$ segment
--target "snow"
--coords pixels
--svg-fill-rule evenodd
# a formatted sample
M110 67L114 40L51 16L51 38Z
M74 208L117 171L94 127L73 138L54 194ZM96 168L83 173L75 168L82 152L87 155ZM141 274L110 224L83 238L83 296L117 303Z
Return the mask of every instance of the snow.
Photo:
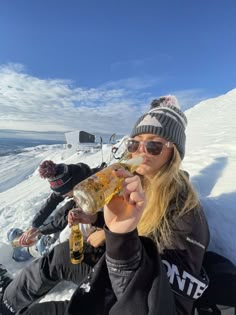
M182 167L189 172L191 180L199 193L210 226L211 238L209 249L224 255L236 264L236 231L235 227L236 221L236 125L236 88L226 94L218 97L201 102L185 112L188 119L186 155ZM17 263L11 259L12 249L7 240L6 235L8 230L13 227L25 229L30 226L31 220L34 215L41 207L50 192L48 182L40 178L36 169L42 160L51 159L56 162L73 163L84 162L93 167L98 166L103 161L110 163L114 162L111 152L112 145L104 144L102 152L88 153L76 153L67 159L63 159L65 149L59 145L48 145L29 148L20 154L1 157L0 164L0 206L0 263L6 265L10 272L15 274L28 263ZM57 300L69 298L74 289L74 284L62 283L42 300Z

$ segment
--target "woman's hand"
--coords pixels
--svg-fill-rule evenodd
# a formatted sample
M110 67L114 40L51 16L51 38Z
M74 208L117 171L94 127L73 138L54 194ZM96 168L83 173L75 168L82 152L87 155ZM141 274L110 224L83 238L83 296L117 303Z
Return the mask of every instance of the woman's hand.
M31 227L23 233L19 238L19 244L23 247L31 246L35 244L37 241L37 236L41 234L40 230L36 228L32 227Z
M68 216L68 223L70 228L73 225L81 223L87 224L91 224L95 222L97 219L97 214L94 214L92 215L84 213L81 208L73 208L73 209L69 211Z
M118 233L126 233L134 230L137 226L142 215L143 211L145 207L146 201L141 182L139 176L134 176L124 170L119 170L115 172L117 176L125 178L123 182L121 195L113 197L109 204L104 207L104 216L106 224L110 231Z
M88 243L92 246L96 248L104 244L105 242L105 234L104 230L100 229L102 230L97 230L90 234L88 238L87 239L87 243Z

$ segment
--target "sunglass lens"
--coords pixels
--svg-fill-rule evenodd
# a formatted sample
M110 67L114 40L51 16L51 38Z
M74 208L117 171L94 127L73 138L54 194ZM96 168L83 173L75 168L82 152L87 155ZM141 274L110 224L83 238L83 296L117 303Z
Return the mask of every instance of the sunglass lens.
M153 141L148 141L146 145L147 152L150 154L155 155L159 155L161 152L163 148L163 144L161 142Z
M139 146L139 141L132 140L128 140L127 143L127 150L131 153L133 153L137 151Z

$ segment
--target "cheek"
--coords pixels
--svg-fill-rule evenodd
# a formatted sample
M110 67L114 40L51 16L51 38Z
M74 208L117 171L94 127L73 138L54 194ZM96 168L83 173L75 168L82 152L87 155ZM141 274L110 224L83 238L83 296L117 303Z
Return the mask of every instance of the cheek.
M162 152L164 153L158 156L158 157L153 160L153 167L156 167L157 170L160 170L165 164L169 162L172 156L172 151L169 150L169 151Z
M157 171L155 172L159 171L159 170L163 164L161 159L160 158L160 157L156 158L153 158L150 162L150 166L154 172Z
M140 175L145 175L143 176L147 175L145 176L153 175L154 172L155 174L156 169L157 168L153 167L153 165L150 161L146 163L141 165L137 168L136 173L138 173Z
M149 173L157 173L167 161L166 157L165 157L161 155L154 157L148 161L148 169Z

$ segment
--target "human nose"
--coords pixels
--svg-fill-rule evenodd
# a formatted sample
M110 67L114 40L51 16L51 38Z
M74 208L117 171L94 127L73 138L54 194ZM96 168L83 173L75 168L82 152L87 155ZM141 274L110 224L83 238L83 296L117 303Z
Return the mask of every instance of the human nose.
M140 141L139 144L138 150L137 151L142 153L145 152L145 142L144 141Z

